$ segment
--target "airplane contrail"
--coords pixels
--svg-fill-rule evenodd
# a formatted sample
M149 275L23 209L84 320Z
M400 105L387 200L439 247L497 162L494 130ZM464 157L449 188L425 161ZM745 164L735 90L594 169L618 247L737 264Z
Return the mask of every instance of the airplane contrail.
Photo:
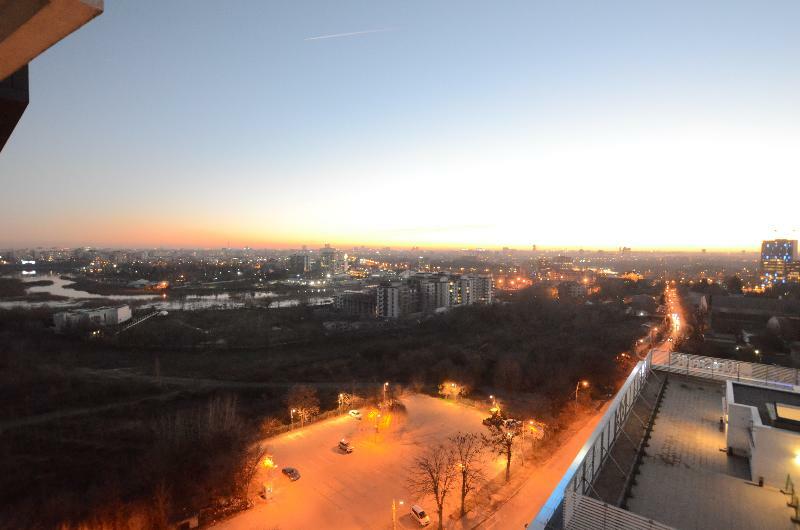
M367 34L385 32L392 31L396 28L384 28L380 29L376 29L360 31L343 33L323 35L310 37L304 39L304 41L308 41L321 40L346 37L357 36Z

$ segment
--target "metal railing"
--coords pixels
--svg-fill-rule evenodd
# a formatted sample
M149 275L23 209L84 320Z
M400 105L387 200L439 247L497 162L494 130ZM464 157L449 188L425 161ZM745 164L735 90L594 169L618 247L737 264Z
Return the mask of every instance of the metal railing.
M730 380L767 386L784 389L791 389L800 383L800 373L797 369L756 363L687 354L661 350L655 350L651 352L653 369L705 378L724 381Z
M541 530L552 527L550 521L562 506L565 498L573 494L583 495L588 493L594 480L607 458L616 439L637 399L646 383L650 365L650 355L648 358L638 363L631 372L590 437L575 458L565 474L537 515L533 522L528 526L528 530Z
M674 530L673 528L648 518L598 500L574 492L565 498L564 503L565 521L569 521L565 526L566 530Z
M794 513L790 520L794 523L800 523L800 505L793 481L788 473L787 476L786 483L784 488L779 491L788 496L787 505L788 507L792 508Z

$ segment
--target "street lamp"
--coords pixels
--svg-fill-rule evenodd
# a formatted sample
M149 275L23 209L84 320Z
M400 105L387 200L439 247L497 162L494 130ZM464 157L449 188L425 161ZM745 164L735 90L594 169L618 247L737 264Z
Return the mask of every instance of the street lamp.
M589 386L589 382L586 380L581 380L576 384L575 393L575 402L577 405L578 397L578 392L581 387L583 388L587 388Z
M292 408L291 410L290 408L290 423L293 430L293 419L296 412L297 412L296 409Z
M386 394L389 383L388 382L384 382L383 387L383 400L385 403L386 399Z
M392 524L393 530L397 530L397 505L401 506L405 503L402 499L398 501L393 498L392 501Z

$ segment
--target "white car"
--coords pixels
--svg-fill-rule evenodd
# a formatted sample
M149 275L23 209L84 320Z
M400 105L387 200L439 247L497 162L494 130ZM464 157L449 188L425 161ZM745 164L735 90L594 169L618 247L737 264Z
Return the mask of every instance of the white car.
M353 452L353 447L346 439L342 439L341 441L340 439L338 446L339 450L343 452L344 453L349 454Z
M421 527L428 526L431 522L430 517L422 507L418 505L412 505L411 510L412 518L418 522Z
M362 417L360 411L353 409L354 410L350 410L348 414L352 417L359 420L363 418Z

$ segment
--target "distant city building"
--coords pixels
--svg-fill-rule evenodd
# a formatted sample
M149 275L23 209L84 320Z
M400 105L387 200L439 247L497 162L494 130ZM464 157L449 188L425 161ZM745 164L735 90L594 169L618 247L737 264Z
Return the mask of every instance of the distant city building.
M476 303L487 304L493 303L494 292L493 277L488 274L480 274L474 276L474 291Z
M377 305L376 292L368 290L358 291L352 291L348 290L339 292L334 295L334 308L344 314L365 317L375 317Z
M71 329L81 329L86 328L111 326L119 324L131 319L132 315L131 308L127 305L112 307L103 307L87 309L77 309L68 311L56 312L53 317L56 330L60 332Z
M385 282L379 285L376 292L376 315L381 318L395 319L403 315L404 298L406 298L408 293L408 288L403 282Z
M339 274L347 272L348 268L348 255L326 244L324 247L319 250L319 266L322 272L330 274Z
M459 305L469 305L477 303L489 304L493 302L494 290L493 280L491 274L466 274L452 277L450 281L450 305L454 306Z
M564 271L571 270L574 265L574 261L572 257L560 255L552 258L551 263L552 268L559 271Z
M797 240L778 239L762 241L760 261L760 276L763 285L780 283L784 283L788 280L792 281L796 281L800 280L800 262L798 262L797 244Z
M445 274L417 273L409 278L411 300L410 305L420 312L431 312L450 305L449 284L449 277Z
M577 298L586 296L587 292L587 287L581 283L574 281L564 281L559 283L557 287L558 295L560 299L571 298Z
M309 272L310 268L310 262L308 254L295 254L289 257L289 272L292 274L296 274L300 275Z

